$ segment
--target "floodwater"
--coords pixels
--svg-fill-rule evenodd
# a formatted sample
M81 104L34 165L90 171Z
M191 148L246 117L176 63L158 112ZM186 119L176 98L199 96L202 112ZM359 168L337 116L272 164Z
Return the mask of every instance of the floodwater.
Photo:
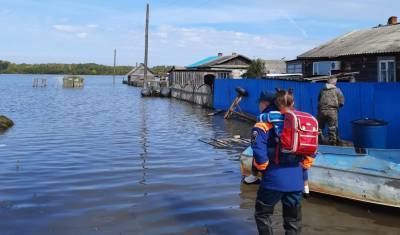
M118 234L257 234L253 217L256 186L242 185L238 160L238 149L218 149L197 140L203 138L227 137L237 134L248 137L250 124L242 121L226 121L220 116L206 116L210 111L178 100L155 98L141 99L139 89L122 85L120 76L114 87L110 76L86 76L84 89L61 89L61 76L0 75L0 113L8 116L14 120L16 125L0 137L0 234ZM329 197L316 195L304 201L303 214L304 234L400 234L399 210L391 209ZM281 211L278 205L274 219L277 234L282 234ZM47 78L49 85L45 88L32 88L33 78Z

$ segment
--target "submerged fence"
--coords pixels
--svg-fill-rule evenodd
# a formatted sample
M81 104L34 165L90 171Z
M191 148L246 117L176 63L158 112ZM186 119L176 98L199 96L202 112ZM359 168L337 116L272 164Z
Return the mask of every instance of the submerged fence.
M345 106L339 111L339 127L341 139L352 140L352 134L351 121L362 118L371 118L382 119L389 122L388 133L388 148L400 148L400 83L339 83L338 86L343 92L345 97ZM238 86L242 87L248 91L249 96L243 99L240 104L242 111L257 115L258 109L257 99L261 91L266 90L272 91L276 88L293 88L295 96L295 105L297 109L311 113L316 116L317 110L318 94L324 83L311 83L288 81L256 79L216 79L214 89L214 108L227 110L236 96L235 88Z

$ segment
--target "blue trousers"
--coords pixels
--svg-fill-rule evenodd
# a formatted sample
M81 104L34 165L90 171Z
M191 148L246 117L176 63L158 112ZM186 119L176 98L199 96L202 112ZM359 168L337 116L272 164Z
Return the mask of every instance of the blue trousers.
M260 235L272 235L273 233L271 217L273 214L275 205L280 201L282 202L283 220L284 227L286 235L299 234L301 233L301 203L302 193L301 191L293 192L283 192L272 190L266 189L260 186L257 195L256 203L255 208L255 218L257 225L258 231Z

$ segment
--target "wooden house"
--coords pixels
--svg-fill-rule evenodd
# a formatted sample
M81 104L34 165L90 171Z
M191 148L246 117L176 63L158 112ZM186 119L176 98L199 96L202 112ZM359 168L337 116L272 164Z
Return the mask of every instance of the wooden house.
M169 82L171 90L171 95L172 97L208 107L213 107L213 95L215 79L240 78L242 74L246 72L251 63L250 59L240 54L232 53L231 55L225 56L221 53L217 55L208 57L185 67L179 67L175 66L170 70L169 77Z
M144 83L144 73L145 65L142 63L140 63L140 64L134 67L127 75L127 79L126 83L129 85L133 86L142 87ZM156 77L154 73L148 68L147 69L147 76L148 82L150 82L155 81Z
M246 72L248 68L251 63L250 59L242 55L235 53L230 54L232 55L224 56L221 52L216 56L211 56L203 59L197 62L192 64L185 67L173 67L170 73L170 85L179 85L183 87L187 85L190 85L198 87L206 84L213 88L214 81L215 79L234 78L240 78L241 75Z
M287 62L287 72L302 72L304 77L331 75L336 73L359 72L355 77L356 81L387 82L400 82L400 25L397 21L397 17L390 17L387 24L367 29L358 30L347 33L324 44L308 51L298 56L296 60Z

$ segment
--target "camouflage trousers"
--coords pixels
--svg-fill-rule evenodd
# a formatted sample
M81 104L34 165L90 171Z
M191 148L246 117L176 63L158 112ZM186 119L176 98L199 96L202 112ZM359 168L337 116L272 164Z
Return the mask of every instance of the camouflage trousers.
M331 145L335 145L337 144L339 140L338 131L338 111L333 109L331 110L320 110L317 117L318 121L319 128L322 134L322 130L327 126L328 130L328 143Z

